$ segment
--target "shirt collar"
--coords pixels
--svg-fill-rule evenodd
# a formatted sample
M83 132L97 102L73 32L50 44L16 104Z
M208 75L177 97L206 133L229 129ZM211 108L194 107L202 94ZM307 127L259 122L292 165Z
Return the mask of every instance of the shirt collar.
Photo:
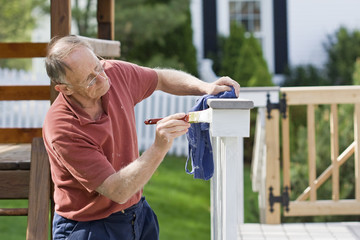
M101 98L102 98L102 103L104 111L104 112L100 119L98 120L92 120L88 114L87 115L86 111L76 104L73 103L68 96L62 93L60 93L61 98L62 98L66 105L79 121L80 125L84 125L97 122L102 120L103 118L108 116L109 95L109 90L108 92L104 94Z

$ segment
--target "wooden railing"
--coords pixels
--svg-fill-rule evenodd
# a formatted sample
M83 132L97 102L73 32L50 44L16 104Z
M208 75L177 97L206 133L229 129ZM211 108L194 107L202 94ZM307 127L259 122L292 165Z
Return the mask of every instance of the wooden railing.
M0 168L2 176L0 186L0 191L7 194L7 196L0 196L8 198L24 198L29 197L29 210L20 209L16 211L5 209L0 209L0 215L8 215L11 211L11 214L19 215L28 214L28 223L26 239L48 239L49 213L49 204L51 195L50 186L50 175L46 152L41 137L41 128L4 128L0 130L0 144L7 143L33 143L31 150L31 165L30 170L27 164L25 169L18 169L16 164L18 160L14 155L9 159L0 159L0 163L6 165L6 169ZM120 56L120 42L116 41L110 41L114 39L114 0L103 0L98 2L97 8L98 30L98 37L102 40L85 38L94 48L96 54L106 57L115 57ZM0 86L0 101L16 100L50 100L51 103L55 100L57 93L52 85L51 87L47 86ZM71 0L50 0L51 24L51 37L59 37L71 34ZM47 43L33 43L0 43L0 58L26 58L45 57L46 53ZM12 195L11 191L17 191L16 184L21 183L24 191L19 195ZM9 169L8 161L15 163L16 169ZM29 164L29 159L20 159L27 161ZM27 146L24 146L28 153Z
M360 86L335 86L333 87L314 87L292 88L281 88L281 92L286 94L287 105L302 105L306 104L307 108L308 157L309 173L309 185L299 197L294 201L290 201L289 211L284 213L285 216L333 215L355 215L360 214L360 167L359 163L360 135ZM318 178L316 175L316 152L315 129L316 124L315 115L315 106L322 104L331 105L330 117L331 149L331 164ZM338 113L338 104L354 104L354 141L339 155ZM341 165L347 161L352 154L355 154L355 199L340 200L339 193L340 182L339 175L339 169ZM283 171L284 175L283 186L290 186L290 176L289 121L290 117L283 120L283 143L287 142L283 147ZM317 200L317 189L331 176L332 178L332 200Z
M280 95L285 94L287 107L287 117L282 119L282 130L283 190L289 189L288 194L294 194L291 190L298 186L291 186L291 178L290 174L291 164L290 134L289 127L292 116L288 114L291 106L300 105L305 105L307 114L307 149L309 185L295 201L289 201L288 211L284 210L284 216L305 216L328 215L356 215L360 214L360 104L360 86L333 86L329 87L302 87L280 88ZM270 195L277 196L281 196L280 185L280 145L279 112L271 112L272 118L266 118L266 188L265 197L268 199ZM331 139L331 165L321 174L317 177L316 170L316 160L317 156L315 135L316 129L315 109L317 105L330 105L330 128L329 128ZM339 153L338 104L354 104L354 141L341 153ZM339 193L340 185L339 169L354 153L355 165L354 173L355 175L355 199L340 199ZM267 201L264 223L280 223L280 215L281 213L280 204L275 204L270 212L270 201ZM328 200L318 200L317 194L317 190L330 176L332 179L332 198Z

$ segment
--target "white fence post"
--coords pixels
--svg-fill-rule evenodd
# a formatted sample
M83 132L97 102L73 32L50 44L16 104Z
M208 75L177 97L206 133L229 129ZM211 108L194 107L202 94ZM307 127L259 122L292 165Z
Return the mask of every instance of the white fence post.
M215 170L214 175L211 181L211 236L212 240L234 239L238 239L238 228L244 221L243 208L243 137L249 137L250 121L250 109L253 108L253 102L248 100L238 99L209 99L208 102L209 107L212 108L212 121L210 125L210 134L212 138L212 143L214 154Z

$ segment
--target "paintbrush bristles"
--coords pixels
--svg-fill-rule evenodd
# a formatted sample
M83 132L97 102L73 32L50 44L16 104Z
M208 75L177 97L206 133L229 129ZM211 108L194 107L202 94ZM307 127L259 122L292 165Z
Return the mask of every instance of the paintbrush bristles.
M188 122L191 123L207 122L207 123L211 122L212 117L211 110L212 109L206 109L206 110L194 112L189 112L189 118Z

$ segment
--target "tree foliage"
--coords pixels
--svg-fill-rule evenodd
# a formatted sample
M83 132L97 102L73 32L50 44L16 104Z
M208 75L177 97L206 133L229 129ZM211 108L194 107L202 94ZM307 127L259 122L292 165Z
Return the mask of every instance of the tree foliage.
M218 53L213 57L215 65L214 69L217 74L224 76L229 76L241 84L241 86L271 86L273 85L268 67L263 55L261 47L257 39L251 33L246 33L244 28L236 23L232 23L230 29L230 34L227 38L223 37L219 37L219 42L220 44Z
M122 58L128 61L134 62L151 67L170 67L185 70L197 76L196 52L192 42L192 37L191 20L189 6L189 1L165 0L124 0L116 2L116 20L115 31L116 39L120 40L122 44Z
M31 34L36 25L36 17L33 13L34 8L41 6L45 3L46 0L14 0L10 1L6 0L0 0L0 42L27 42L31 41ZM18 69L30 67L31 61L24 59L0 59L0 68L14 68Z
M284 72L285 80L282 84L282 86L318 86L331 85L330 81L326 76L324 72L313 65L309 64L310 65L301 65L293 67L287 67Z
M352 85L352 75L354 71L354 64L356 60L360 55L360 30L349 31L345 27L341 27L333 34L328 36L327 42L323 43L328 56L328 59L326 65L326 70L330 81L332 85Z
M95 1L93 0L88 0L85 2L85 6L81 6L80 2L79 1L81 0L75 0L72 9L72 16L76 25L78 30L78 34L82 36L92 37L96 37L97 33L96 18L95 4L94 6Z

